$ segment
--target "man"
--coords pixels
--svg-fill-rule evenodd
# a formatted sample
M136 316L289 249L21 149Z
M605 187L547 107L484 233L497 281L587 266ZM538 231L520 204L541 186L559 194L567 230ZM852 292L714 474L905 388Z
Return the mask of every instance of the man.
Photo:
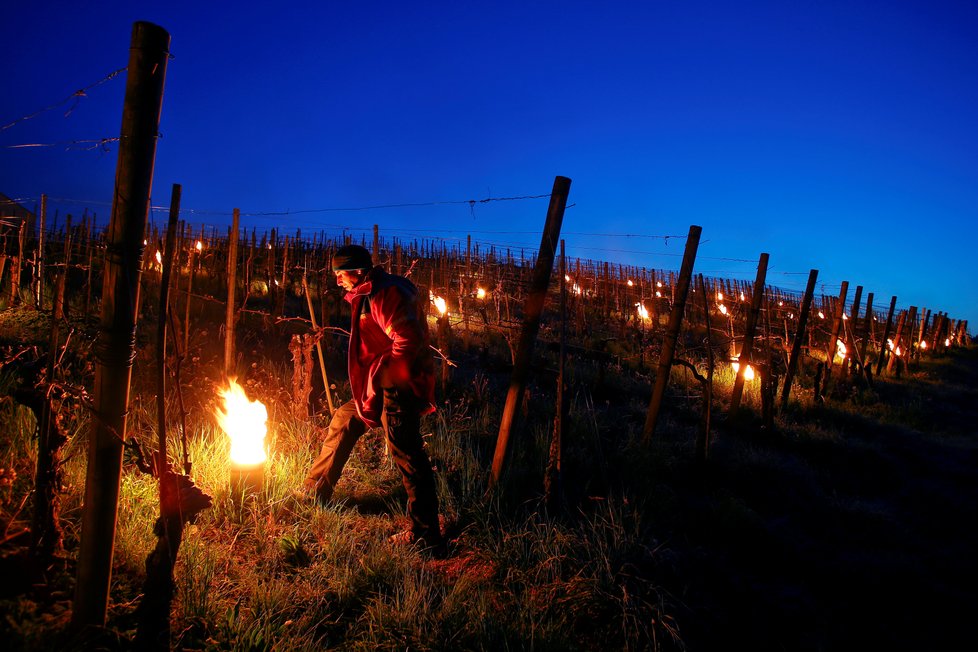
M370 253L360 245L345 245L335 252L331 262L337 284L346 290L345 299L352 306L348 368L353 399L335 410L329 425L321 452L313 464L300 492L325 504L331 499L336 484L357 440L370 428L383 425L388 444L408 496L407 508L412 528L391 537L391 543L417 546L440 556L446 547L439 526L437 493L431 465L423 446L420 430L420 416L434 412L434 367L429 345L428 325L418 303L418 290L407 278L387 273L383 268L373 265Z

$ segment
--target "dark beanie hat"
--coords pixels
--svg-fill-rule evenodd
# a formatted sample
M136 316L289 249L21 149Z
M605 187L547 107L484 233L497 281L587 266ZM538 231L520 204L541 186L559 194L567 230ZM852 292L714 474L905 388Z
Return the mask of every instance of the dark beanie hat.
M351 244L340 247L334 254L332 258L332 271L371 269L373 266L372 257L368 250L360 245Z

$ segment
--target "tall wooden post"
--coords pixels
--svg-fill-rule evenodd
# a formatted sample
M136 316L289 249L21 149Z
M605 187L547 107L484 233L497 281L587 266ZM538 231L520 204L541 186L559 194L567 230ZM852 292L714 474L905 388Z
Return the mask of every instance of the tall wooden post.
M147 22L136 22L133 27L122 121L112 212L106 235L107 246L103 277L102 302L99 334L95 349L96 364L93 395L93 410L96 417L91 420L85 499L71 624L77 627L86 625L105 626L110 581L132 362L134 354L141 254L150 203L153 171L170 38L166 30Z
M704 384L703 411L695 446L697 462L703 463L707 460L710 444L710 437L712 402L713 377L714 373L714 357L712 345L712 329L709 311L710 301L702 274L698 278L698 285L702 298L704 310L704 319L707 336L707 350L708 358L706 383Z
M753 292L750 310L746 324L743 345L738 359L739 363L731 398L730 416L735 415L739 408L744 387L746 367L752 362L753 344L757 321L764 295L764 288L769 257L769 253L762 253L760 257Z
M565 242L561 238L560 245L559 272L560 302L560 333L557 386L556 411L553 431L549 453L547 472L545 478L545 493L547 505L554 509L558 508L563 495L562 484L562 470L563 440L566 404L564 395L566 351L566 283L565 279L566 271Z
M225 332L224 363L225 377L233 377L235 373L235 329L236 297L237 252L238 248L240 212L239 208L234 208L233 213L231 233L228 241L227 280L228 287L227 294Z
M692 272L702 228L692 224L689 231L678 282L675 288L675 294L669 322L658 365L655 383L643 430L643 439L646 443L650 442L653 435L670 373L678 335L681 328Z
M862 340L859 346L859 359L858 361L860 369L864 370L867 380L871 382L871 374L869 369L866 365L866 356L873 316L873 309L874 293L867 294L867 302L865 312L865 316L860 331Z
M879 343L879 351L875 373L876 377L880 375L885 361L887 357L887 342L890 332L897 298L894 294L891 299L887 319L884 327L884 331Z
M842 339L846 349L846 357L840 365L839 376L841 380L847 378L850 364L856 356L855 347L856 327L859 322L859 315L863 286L857 285L852 305L851 316L848 320L843 317L842 330ZM849 321L848 325L844 322Z
M837 342L840 330L842 326L848 289L848 281L842 281L841 288L836 307L831 335L826 346L826 371L825 380L827 384L831 374L831 369L837 349Z
M8 307L11 307L20 300L20 278L22 269L24 262L24 251L26 244L27 223L26 219L22 219L20 225L18 235L18 251L15 263L11 265L10 288Z
M808 283L803 298L798 318L798 327L793 341L780 401L780 410L784 411L787 407L792 383L798 364L802 345L805 335L808 318L812 303L818 274L818 270L812 268L809 275Z
M35 305L39 310L43 310L44 290L44 255L46 224L46 195L42 193L40 203L38 241L38 249L36 253L35 277Z
M373 226L373 236L372 261L374 265L380 264L379 241L379 227L376 223Z
M556 248L571 183L569 178L557 176L554 182L544 229L531 283L525 302L523 324L515 355L513 373L503 412L494 454L491 483L497 484L504 470L508 454L511 431L515 415L526 386L533 351L552 271Z

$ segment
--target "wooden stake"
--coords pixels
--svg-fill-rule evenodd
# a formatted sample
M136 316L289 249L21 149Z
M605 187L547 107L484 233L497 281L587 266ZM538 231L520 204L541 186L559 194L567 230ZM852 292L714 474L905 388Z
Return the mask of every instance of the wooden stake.
M235 302L236 290L237 258L240 212L239 208L233 208L232 226L228 244L227 273L227 295L225 329L224 366L225 379L235 376L235 325L236 309Z
M690 227L678 283L675 287L674 301L666 334L663 344L658 365L655 383L643 430L643 440L647 445L653 436L666 387L668 382L677 340L682 324L686 300L692 276L692 272L702 228L694 225Z
M739 408L743 391L747 366L752 363L753 344L757 321L764 295L764 287L769 257L769 253L761 253L754 285L750 310L746 324L743 344L738 359L739 364L731 397L730 416L735 416Z
M133 26L111 219L106 235L107 245L103 281L99 339L95 347L96 364L93 397L93 413L98 416L91 421L86 487L72 616L72 626L93 625L104 628L107 609L126 424L139 292L139 269L151 193L152 180L170 38L166 30L146 22L138 22Z
M495 486L499 482L507 461L511 431L518 404L522 400L529 373L533 350L547 293L563 216L571 183L569 178L557 176L554 182L539 251L529 292L526 297L523 326L515 355L513 373L502 416L493 460L491 484Z
M790 354L779 407L782 412L787 408L791 386L799 361L802 344L805 338L806 328L808 317L812 303L818 274L818 270L811 269L805 293L802 302L798 319L798 326Z

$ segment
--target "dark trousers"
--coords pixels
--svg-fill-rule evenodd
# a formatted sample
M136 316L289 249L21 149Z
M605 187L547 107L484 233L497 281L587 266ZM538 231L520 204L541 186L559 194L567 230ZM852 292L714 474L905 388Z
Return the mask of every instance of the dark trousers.
M424 449L420 431L420 412L417 399L409 392L385 388L384 395L382 422L390 451L402 477L402 482L408 496L407 509L414 533L432 543L440 541L437 492L430 461ZM368 430L366 425L359 417L352 400L335 410L327 430L321 452L314 462L305 481L306 486L315 488L318 498L324 502L329 500L357 441Z

